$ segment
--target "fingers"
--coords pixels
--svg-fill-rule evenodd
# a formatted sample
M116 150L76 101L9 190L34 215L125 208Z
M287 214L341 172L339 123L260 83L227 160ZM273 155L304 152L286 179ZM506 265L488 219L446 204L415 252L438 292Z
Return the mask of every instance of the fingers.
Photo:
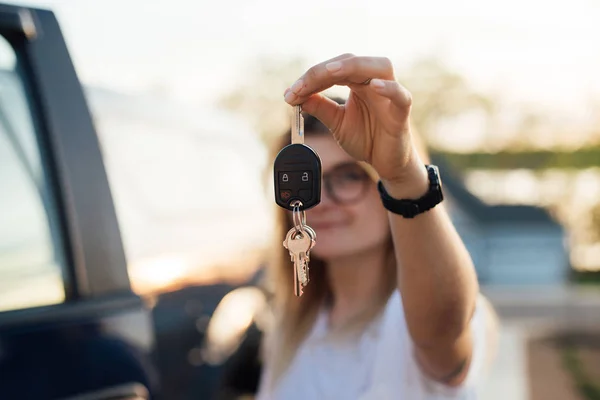
M405 110L412 105L412 97L409 91L401 85L395 80L372 79L369 84L369 87L373 89L378 94L389 99L393 105L402 110Z
M307 99L302 105L302 110L315 117L321 121L329 130L334 131L337 129L342 118L344 110L343 106L332 100L320 94L314 94Z
M405 113L409 112L412 105L412 96L410 92L396 81L377 79L372 79L367 87L379 95L390 100L390 107L392 112L403 117ZM332 131L336 130L342 117L344 111L344 107L336 102L320 94L313 94L302 103L302 109L317 118L328 127ZM290 92L289 88L286 93Z
M334 85L349 85L360 84L369 79L376 78L387 80L394 80L393 66L390 60L384 57L358 57L351 54L346 54L316 65L312 67L290 87L290 91L286 92L285 99L288 103L293 105L300 104L312 95L328 88Z
M393 66L390 60L384 57L353 57L329 63L325 66L333 77L351 83L359 84L364 82L368 79L377 78L393 80L394 78Z
M354 55L350 53L346 53L328 60L322 63L316 65L311 68L301 77L284 93L285 100L292 105L300 104L306 100L311 95L326 89L333 85L323 86L321 90L315 89L315 84L327 78L322 74L326 73L325 66L330 63L342 60L347 58L354 57ZM305 87L308 82L312 82L313 90L308 91ZM302 93L302 97L300 100L300 93Z

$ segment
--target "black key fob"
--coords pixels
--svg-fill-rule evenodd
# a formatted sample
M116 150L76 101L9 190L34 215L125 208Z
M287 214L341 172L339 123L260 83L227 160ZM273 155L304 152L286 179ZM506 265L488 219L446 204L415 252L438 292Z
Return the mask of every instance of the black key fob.
M299 210L307 210L319 204L321 195L321 182L322 176L321 165L321 161L317 153L311 148L303 144L296 143L285 146L278 154L274 163L274 183L276 204L283 208L293 211L295 201L301 201Z

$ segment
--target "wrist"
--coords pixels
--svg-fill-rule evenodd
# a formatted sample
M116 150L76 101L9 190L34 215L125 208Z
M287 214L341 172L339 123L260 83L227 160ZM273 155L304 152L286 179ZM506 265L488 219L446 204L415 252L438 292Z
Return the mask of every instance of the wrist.
M390 196L396 199L400 199L417 200L428 192L429 186L429 181L427 171L424 164L423 164L418 157L412 159L413 161L408 164L398 176L392 179L381 178L381 182Z

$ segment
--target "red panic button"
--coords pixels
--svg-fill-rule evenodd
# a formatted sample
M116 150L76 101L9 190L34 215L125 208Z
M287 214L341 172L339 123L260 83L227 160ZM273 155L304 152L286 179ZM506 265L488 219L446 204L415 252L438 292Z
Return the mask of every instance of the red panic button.
M292 192L289 190L282 190L281 189L280 194L281 199L286 200L290 199L292 195Z

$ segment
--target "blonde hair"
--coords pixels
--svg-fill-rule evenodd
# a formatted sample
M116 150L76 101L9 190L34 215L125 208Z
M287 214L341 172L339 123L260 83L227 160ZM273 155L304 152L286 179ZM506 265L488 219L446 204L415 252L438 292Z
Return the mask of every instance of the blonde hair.
M275 234L276 242L273 248L267 268L267 284L272 294L273 323L265 335L262 348L262 357L268 366L271 374L268 384L272 386L282 377L293 359L300 345L310 332L321 309L332 296L332 290L328 280L325 262L312 254L310 261L310 283L305 289L302 297L296 297L293 288L293 268L288 251L282 245L282 241L289 229L293 227L289 212L277 206L277 213ZM386 250L385 270L381 280L380 296L372 301L361 313L332 333L341 336L360 333L375 318L380 314L397 284L397 266L390 232ZM314 121L310 124L305 122L305 133L309 136L330 133L321 123L322 129ZM275 145L273 155L290 142L289 131ZM380 177L369 164L361 162L362 166L375 183ZM315 117L305 116L306 120L310 122Z

